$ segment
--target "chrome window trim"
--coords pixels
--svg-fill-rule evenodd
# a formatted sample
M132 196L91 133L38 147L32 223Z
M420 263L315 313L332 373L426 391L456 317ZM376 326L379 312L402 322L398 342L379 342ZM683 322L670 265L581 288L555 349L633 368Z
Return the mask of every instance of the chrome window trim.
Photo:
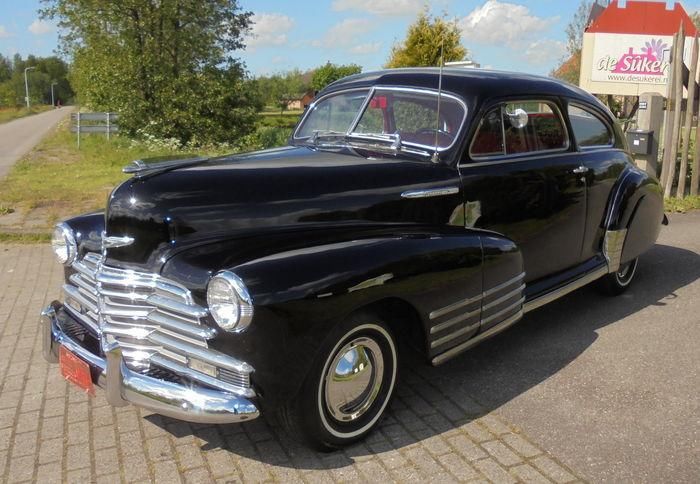
M592 116L601 121L608 131L610 142L609 144L601 145L582 146L578 143L578 139L576 138L576 134L573 128L573 123L571 126L574 139L577 148L582 151L590 151L599 149L614 148L616 139L613 128L608 121L592 110L580 103L574 102L567 102L567 115L569 119L571 123L571 115L569 112L569 107L572 106L582 110L588 113Z
M565 119L558 105L553 101L548 101L540 99L515 99L500 102L488 109L479 121L479 125L474 133L469 145L468 153L469 159L477 162L502 161L513 159L518 160L525 157L529 158L543 154L557 154L564 153L570 150L571 146L571 141ZM505 143L505 129L503 121L503 107L508 104L515 104L517 103L542 103L554 108L552 112L558 115L564 134L566 143L564 147L555 149L532 151L522 153L510 154L505 153L506 148ZM473 156L472 149L477 135L485 117L495 106L499 106L501 110L501 123L503 135L503 146L505 155L497 155Z
M344 134L349 135L353 133L366 110L374 94L379 91L404 92L408 93L425 94L440 98L448 98L457 102L463 108L463 115L458 128L455 132L455 136L451 144L446 147L439 147L437 151L441 153L452 149L456 144L460 134L464 128L468 113L468 108L465 101L457 95L451 93L439 92L436 89L395 86L390 85L386 86L373 86L369 88L353 88L345 90L334 91L323 96L311 103L307 109L294 132L293 137L294 140L304 140L310 138L306 136L302 137L297 136L298 131L303 125L310 113L319 102L330 97L356 91L368 91L367 96L356 116L351 124L349 130ZM408 141L402 141L402 144L431 150L435 150L435 146L416 143Z
M529 156L521 158L507 159L489 161L469 162L467 161L458 163L458 168L463 169L472 167L491 166L496 166L500 164L510 163L531 161L534 159L543 159L564 155L580 155L581 152L575 151L577 152L555 153L551 153L540 156ZM625 151L621 149L612 147L614 148L608 148L612 151L617 151L625 153Z

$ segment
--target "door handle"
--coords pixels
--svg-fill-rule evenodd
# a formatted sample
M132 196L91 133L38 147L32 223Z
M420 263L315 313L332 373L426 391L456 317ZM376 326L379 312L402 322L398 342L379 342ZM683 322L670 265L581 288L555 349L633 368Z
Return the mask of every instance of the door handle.
M574 169L573 172L575 174L586 174L589 170L588 168L583 165L580 165L580 166Z

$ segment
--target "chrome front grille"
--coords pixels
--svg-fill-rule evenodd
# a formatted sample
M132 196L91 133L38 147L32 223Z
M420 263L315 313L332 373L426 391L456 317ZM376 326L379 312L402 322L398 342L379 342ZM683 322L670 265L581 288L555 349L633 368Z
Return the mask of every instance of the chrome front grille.
M131 370L147 373L160 369L206 385L251 396L250 379L251 367L243 362L208 348L207 341L216 335L216 330L202 323L202 319L208 314L206 309L194 303L189 289L156 274L105 266L99 254L89 253L72 265L76 272L69 277L69 283L64 286L67 310L104 343L119 343L125 363ZM203 365L208 369L208 374L199 370Z

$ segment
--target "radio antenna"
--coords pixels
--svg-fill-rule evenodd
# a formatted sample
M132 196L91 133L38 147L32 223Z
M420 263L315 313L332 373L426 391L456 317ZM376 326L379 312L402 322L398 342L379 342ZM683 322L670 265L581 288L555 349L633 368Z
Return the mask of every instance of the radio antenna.
M431 158L431 162L437 164L440 162L439 155L439 144L440 122L440 110L441 104L442 84L444 60L444 32L441 39L439 73L438 88L437 111L437 115L435 135L435 150Z

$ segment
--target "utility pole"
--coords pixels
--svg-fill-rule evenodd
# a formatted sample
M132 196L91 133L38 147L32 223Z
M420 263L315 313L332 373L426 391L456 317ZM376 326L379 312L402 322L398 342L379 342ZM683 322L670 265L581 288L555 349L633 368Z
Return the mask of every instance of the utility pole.
M30 70L35 69L35 66L24 68L25 93L26 95L25 97L27 110L28 109L30 108L29 91L28 88L27 71Z
M58 84L56 83L58 82L52 82L51 85L51 93L52 107L55 107L54 92L54 85Z

